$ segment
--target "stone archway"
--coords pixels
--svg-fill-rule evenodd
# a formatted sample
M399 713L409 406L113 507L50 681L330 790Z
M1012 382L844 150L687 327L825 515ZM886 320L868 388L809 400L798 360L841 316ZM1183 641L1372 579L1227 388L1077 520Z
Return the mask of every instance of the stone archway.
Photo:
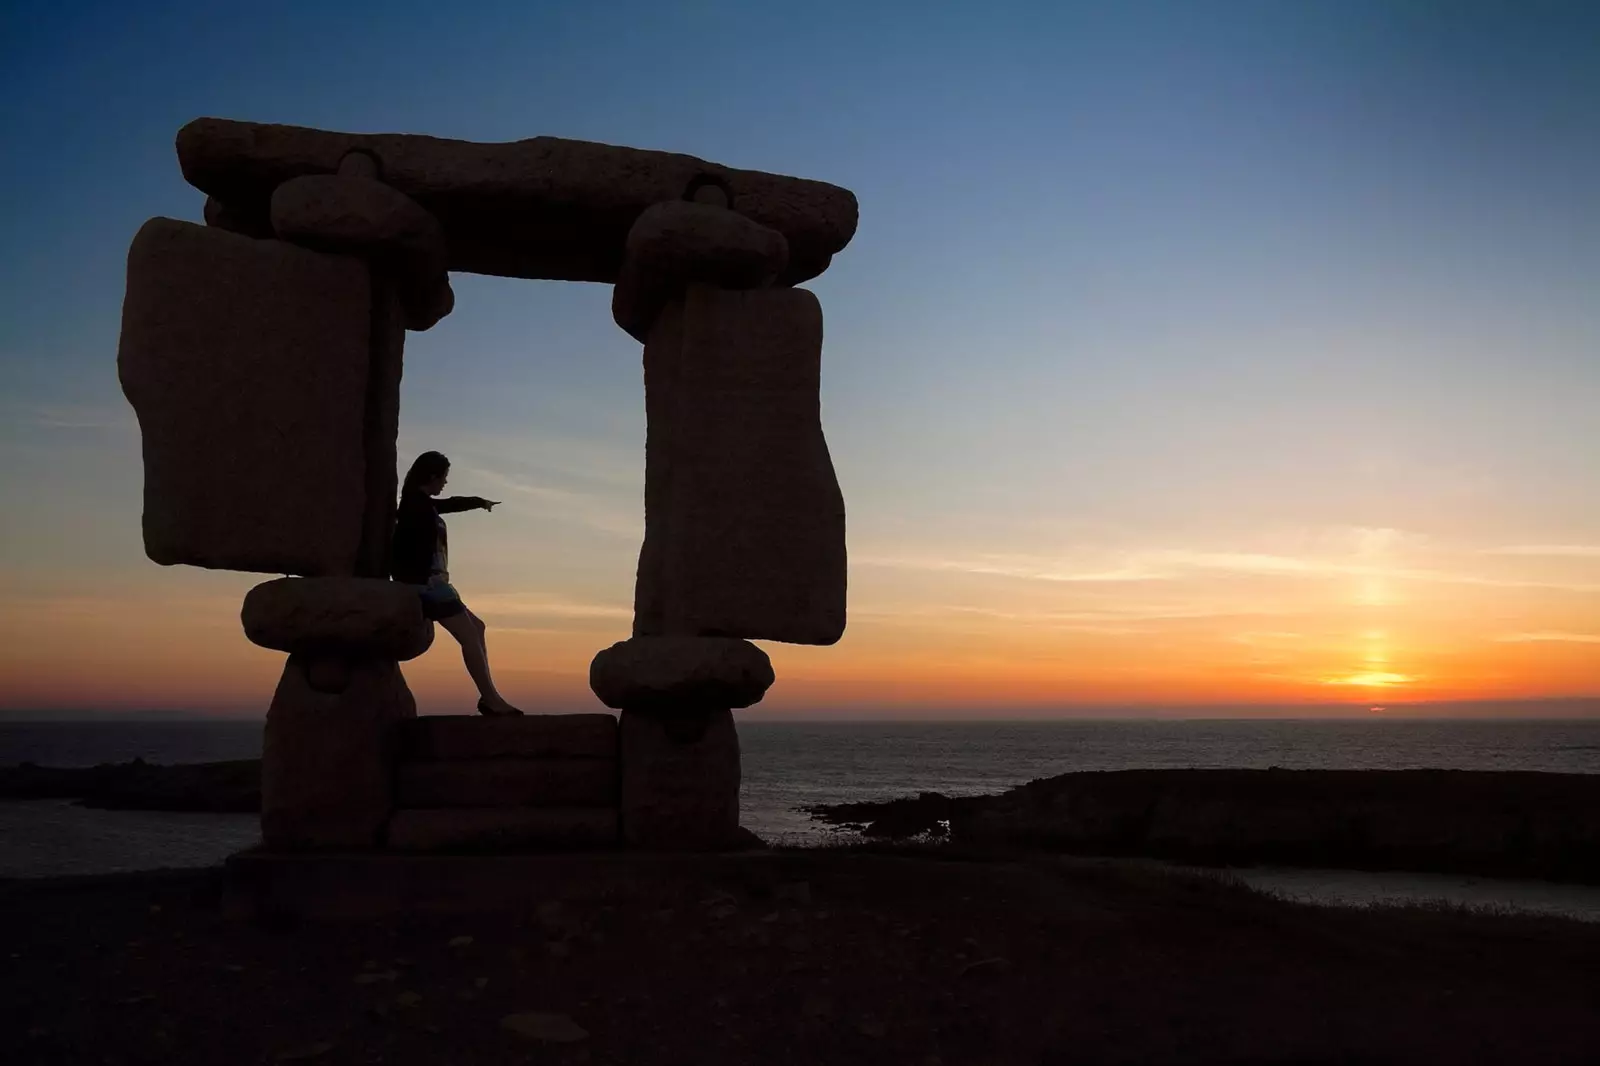
M737 836L738 745L730 711L759 701L774 676L755 639L831 645L845 629L844 509L819 419L822 312L813 294L795 286L821 273L855 233L857 205L849 191L820 182L724 167L688 156L551 138L492 144L199 119L180 130L176 146L185 179L207 194L204 225L152 218L131 243L118 372L141 425L146 476L143 521L146 554L156 562L288 575L251 590L241 615L250 640L290 654L267 718L262 831L269 848L439 847L622 841L645 847L724 847ZM433 635L410 588L387 582L388 535L393 523L404 332L430 328L453 309L450 271L611 283L615 322L643 344L647 423L645 514L632 636L595 656L590 687L619 715L419 719L397 664L426 650Z

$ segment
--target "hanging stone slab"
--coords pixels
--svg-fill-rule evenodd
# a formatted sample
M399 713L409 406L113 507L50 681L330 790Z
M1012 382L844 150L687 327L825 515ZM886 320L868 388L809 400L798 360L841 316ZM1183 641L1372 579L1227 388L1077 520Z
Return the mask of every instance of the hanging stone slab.
M718 636L826 645L838 641L846 625L845 509L820 422L821 309L814 295L800 288L729 291L692 284L683 299L669 302L656 320L644 352L647 421L645 506L646 528L636 584L634 636Z
M137 414L142 436L145 481L143 527L146 554L157 563L297 575L350 574L355 569L363 524L371 301L369 270L363 261L159 217L144 224L131 246L117 366L122 387Z

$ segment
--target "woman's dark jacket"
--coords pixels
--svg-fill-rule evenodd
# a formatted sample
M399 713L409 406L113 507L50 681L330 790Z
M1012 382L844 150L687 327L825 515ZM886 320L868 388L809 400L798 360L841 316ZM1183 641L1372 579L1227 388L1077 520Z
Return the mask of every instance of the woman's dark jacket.
M428 582L436 549L444 547L445 530L437 515L483 508L489 502L483 498L470 496L435 499L421 492L408 491L401 494L391 546L390 575L394 581L422 585Z

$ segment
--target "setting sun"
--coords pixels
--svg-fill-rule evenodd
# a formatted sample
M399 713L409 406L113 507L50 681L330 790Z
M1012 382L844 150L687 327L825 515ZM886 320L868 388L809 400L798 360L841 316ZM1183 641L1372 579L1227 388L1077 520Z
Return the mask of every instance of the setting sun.
M1378 688L1383 687L1392 687L1407 684L1415 680L1412 676L1395 673L1377 671L1361 673L1344 678L1329 680L1329 684L1346 686Z

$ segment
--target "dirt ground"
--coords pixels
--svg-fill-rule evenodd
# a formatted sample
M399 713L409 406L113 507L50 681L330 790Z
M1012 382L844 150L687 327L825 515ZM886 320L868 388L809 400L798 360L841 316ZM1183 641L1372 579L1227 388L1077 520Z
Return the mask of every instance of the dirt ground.
M825 849L792 866L801 876L772 890L714 877L619 906L602 899L547 902L524 914L258 925L223 917L216 871L0 884L0 1052L7 1063L388 1064L607 1063L649 1064L1392 1063L1600 1063L1600 927L1556 920L1492 917L1449 911L1333 911L1281 903L1232 886L1170 876L1129 864L1061 859L967 861Z

